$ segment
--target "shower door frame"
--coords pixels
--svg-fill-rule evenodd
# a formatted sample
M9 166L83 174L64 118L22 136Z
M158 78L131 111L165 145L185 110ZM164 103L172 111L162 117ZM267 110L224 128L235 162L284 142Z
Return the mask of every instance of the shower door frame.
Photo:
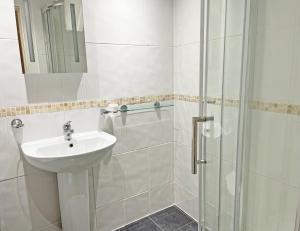
M207 97L207 71L208 65L207 67L208 45L208 38L209 30L208 32L209 18L209 0L200 0L200 47L199 52L200 50L199 65L199 94L200 98L199 109L199 116L203 118L206 116L207 110L206 95ZM199 190L199 198L198 209L199 213L198 220L198 231L204 231L206 227L206 216L205 207L206 197L205 193L206 177L206 172L205 163L200 163L199 166L198 180ZM199 158L206 161L206 138L200 131L200 135L198 141L199 151L200 149ZM198 166L198 158L196 161ZM198 155L196 152L195 155Z
M239 116L238 131L237 157L236 164L236 181L235 196L234 219L234 231L239 231L244 230L245 220L246 219L245 212L247 206L247 200L248 184L247 186L248 173L249 149L249 142L246 142L249 136L250 126L249 122L251 115L250 111L251 103L251 93L253 90L253 82L251 81L251 77L253 71L251 68L255 60L254 52L255 54L256 40L256 33L257 25L255 9L256 5L256 0L245 0L243 30L243 44L242 64L241 73L240 96Z
M249 55L249 46L251 46L250 18L251 8L251 0L244 0L245 4L244 9L242 56L241 64L242 64L240 76L240 87L238 115L238 122L236 154L236 171L234 203L233 226L233 231L238 231L242 230L243 208L243 192L245 185L245 165L246 149L244 140L247 138L247 120L246 116L248 115L248 90L249 83L248 62L252 61L248 59ZM201 99L201 103L199 103L199 117L207 117L207 104L210 100L207 96L208 74L208 52L209 30L209 5L210 0L200 0L201 4L200 13L200 42L199 85L199 95ZM199 171L199 218L198 231L206 231L206 213L205 208L206 198L205 194L206 174L205 164L200 164ZM227 0L224 0L224 19L223 62L222 85L221 112L221 127L222 127L224 112L224 87L226 44L226 32L227 10ZM206 160L206 137L201 135L198 142L200 152L199 156L201 160ZM222 165L221 156L220 157L219 188L218 215L216 218L218 222L217 226L220 231L220 214L221 192L221 173ZM221 132L220 143L220 156L222 153L222 134Z
M209 35L209 28L210 6L210 0L200 0L200 46L199 69L199 94L200 98L199 109L199 118L205 119L209 118L207 114L207 105L211 101L208 96L208 73ZM206 179L207 178L206 173L207 156L206 153L206 144L207 140L205 136L200 132L200 137L198 141L199 151L199 161L196 162L199 164L199 172L198 176L199 182L199 199L198 208L199 214L198 221L199 219L198 231L203 231L210 230L207 225L206 218L206 208L207 204L206 193L207 184ZM223 33L224 33L223 44L223 69L222 73L221 106L221 128L222 126L223 118L224 94L223 96L224 86L224 75L225 45L226 23L226 14L227 0L224 0L225 4L225 8L223 9L225 13ZM214 217L217 221L217 229L216 231L220 229L220 203L221 199L220 195L221 191L221 176L220 178L222 163L221 164L222 146L222 134L221 132L220 141L220 147L219 151L220 155L218 183L218 188L217 215L218 216ZM201 126L201 130L204 128ZM200 125L203 126L203 123Z

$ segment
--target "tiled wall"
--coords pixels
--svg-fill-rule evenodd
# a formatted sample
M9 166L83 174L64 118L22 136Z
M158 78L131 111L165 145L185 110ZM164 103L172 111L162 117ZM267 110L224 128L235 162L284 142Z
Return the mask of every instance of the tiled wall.
M294 230L297 207L300 195L300 188L299 179L300 171L299 164L300 160L299 131L299 116L295 114L275 113L271 111L250 110L248 118L250 134L248 138L248 180L245 212L245 230L249 231ZM251 68L251 80L253 84L252 95L252 100L283 103L281 104L299 104L300 100L299 89L299 46L300 2L292 0L281 0L275 1L262 0L253 2L251 23L253 32L253 40L256 46L251 47L253 64ZM282 111L287 111L285 106Z
M174 93L185 95L199 95L199 59L200 9L200 1L194 0L180 1L182 0L174 0L174 27L173 31L174 37L174 53L173 62L174 84ZM174 181L175 203L182 209L194 218L198 219L198 180L197 176L193 176L190 169L191 163L190 157L191 155L191 117L198 114L198 103L194 102L175 101L174 122L174 139L175 143L174 148Z
M154 95L167 95L173 93L172 67L173 39L172 25L173 21L173 2L169 0L164 1L158 0L107 0L83 1L84 11L88 69L88 74L27 75L25 79L21 72L14 14L14 0L0 0L0 108L19 106L26 106L38 103L65 102L76 102L80 101L109 99ZM119 116L116 121L115 133L119 141L110 160L94 170L97 215L97 230L110 230L167 206L173 203L173 109L165 109L158 113L153 110L127 114L127 122L123 124ZM59 230L60 216L56 175L36 169L20 160L21 156L9 123L13 117L5 115L0 120L0 231ZM101 127L102 119L98 107L85 108L80 106L73 110L65 110L69 105L63 106L64 110L55 110L50 113L19 114L25 125L21 135L23 141L27 141L61 135L61 125L68 120L72 120L75 132L94 130Z
M156 111L148 112L129 113L125 126L122 117L117 118L115 126L115 134L119 141L115 147L112 159L108 162L101 162L99 169L99 174L97 178L98 185L96 193L97 197L97 227L101 230L111 230L131 222L137 219L173 204L173 134L172 130L173 126L173 110L166 109L162 109L159 115Z

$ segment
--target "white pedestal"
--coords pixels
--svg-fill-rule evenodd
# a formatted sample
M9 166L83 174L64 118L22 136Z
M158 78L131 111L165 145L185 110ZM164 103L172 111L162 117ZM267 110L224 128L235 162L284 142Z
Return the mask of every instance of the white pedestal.
M90 218L90 209L89 186L89 180L88 169L83 171L74 173L59 173L57 174L59 193L59 197L62 223L63 231L91 231Z

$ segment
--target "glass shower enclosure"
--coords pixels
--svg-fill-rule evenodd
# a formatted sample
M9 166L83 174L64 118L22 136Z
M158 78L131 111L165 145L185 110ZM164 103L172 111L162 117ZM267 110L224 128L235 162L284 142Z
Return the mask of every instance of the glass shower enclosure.
M208 0L201 1L200 26L200 59L199 114L193 118L193 134L194 140L192 150L192 172L196 173L197 168L194 166L198 164L199 178L199 230L203 231L234 230L235 223L239 223L236 215L239 204L239 189L240 185L237 184L239 164L238 151L239 118L243 109L240 103L241 93L243 44L244 38L244 19L245 5L244 1ZM199 151L198 158L195 153L197 147ZM198 126L199 130L194 128Z
M299 68L300 55L299 49L300 33L299 29L300 21L300 2L295 0L281 0L273 1L267 0L223 1L211 0L203 2L204 6L202 24L205 28L202 50L203 79L199 87L204 86L199 95L203 102L200 106L200 116L209 117L214 115L214 123L208 122L201 124L200 130L199 147L200 152L198 158L200 174L199 230L258 231L291 231L300 230L300 189L299 178L300 174L299 117L300 87Z
M85 52L85 47L83 29L82 21L80 21L80 10L81 5L73 3L69 4L70 8L69 9L64 1L56 1L41 10L43 25L43 29L46 52L48 73L57 73L74 72L86 69Z

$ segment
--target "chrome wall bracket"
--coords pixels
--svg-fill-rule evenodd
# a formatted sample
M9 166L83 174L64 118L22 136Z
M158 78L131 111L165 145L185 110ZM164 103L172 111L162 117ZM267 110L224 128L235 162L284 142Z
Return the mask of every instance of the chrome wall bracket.
M18 128L16 129L21 128L24 126L24 125L21 119L16 118L12 120L11 123L11 127L14 128Z
M207 160L200 160L199 159L198 164L207 164Z

